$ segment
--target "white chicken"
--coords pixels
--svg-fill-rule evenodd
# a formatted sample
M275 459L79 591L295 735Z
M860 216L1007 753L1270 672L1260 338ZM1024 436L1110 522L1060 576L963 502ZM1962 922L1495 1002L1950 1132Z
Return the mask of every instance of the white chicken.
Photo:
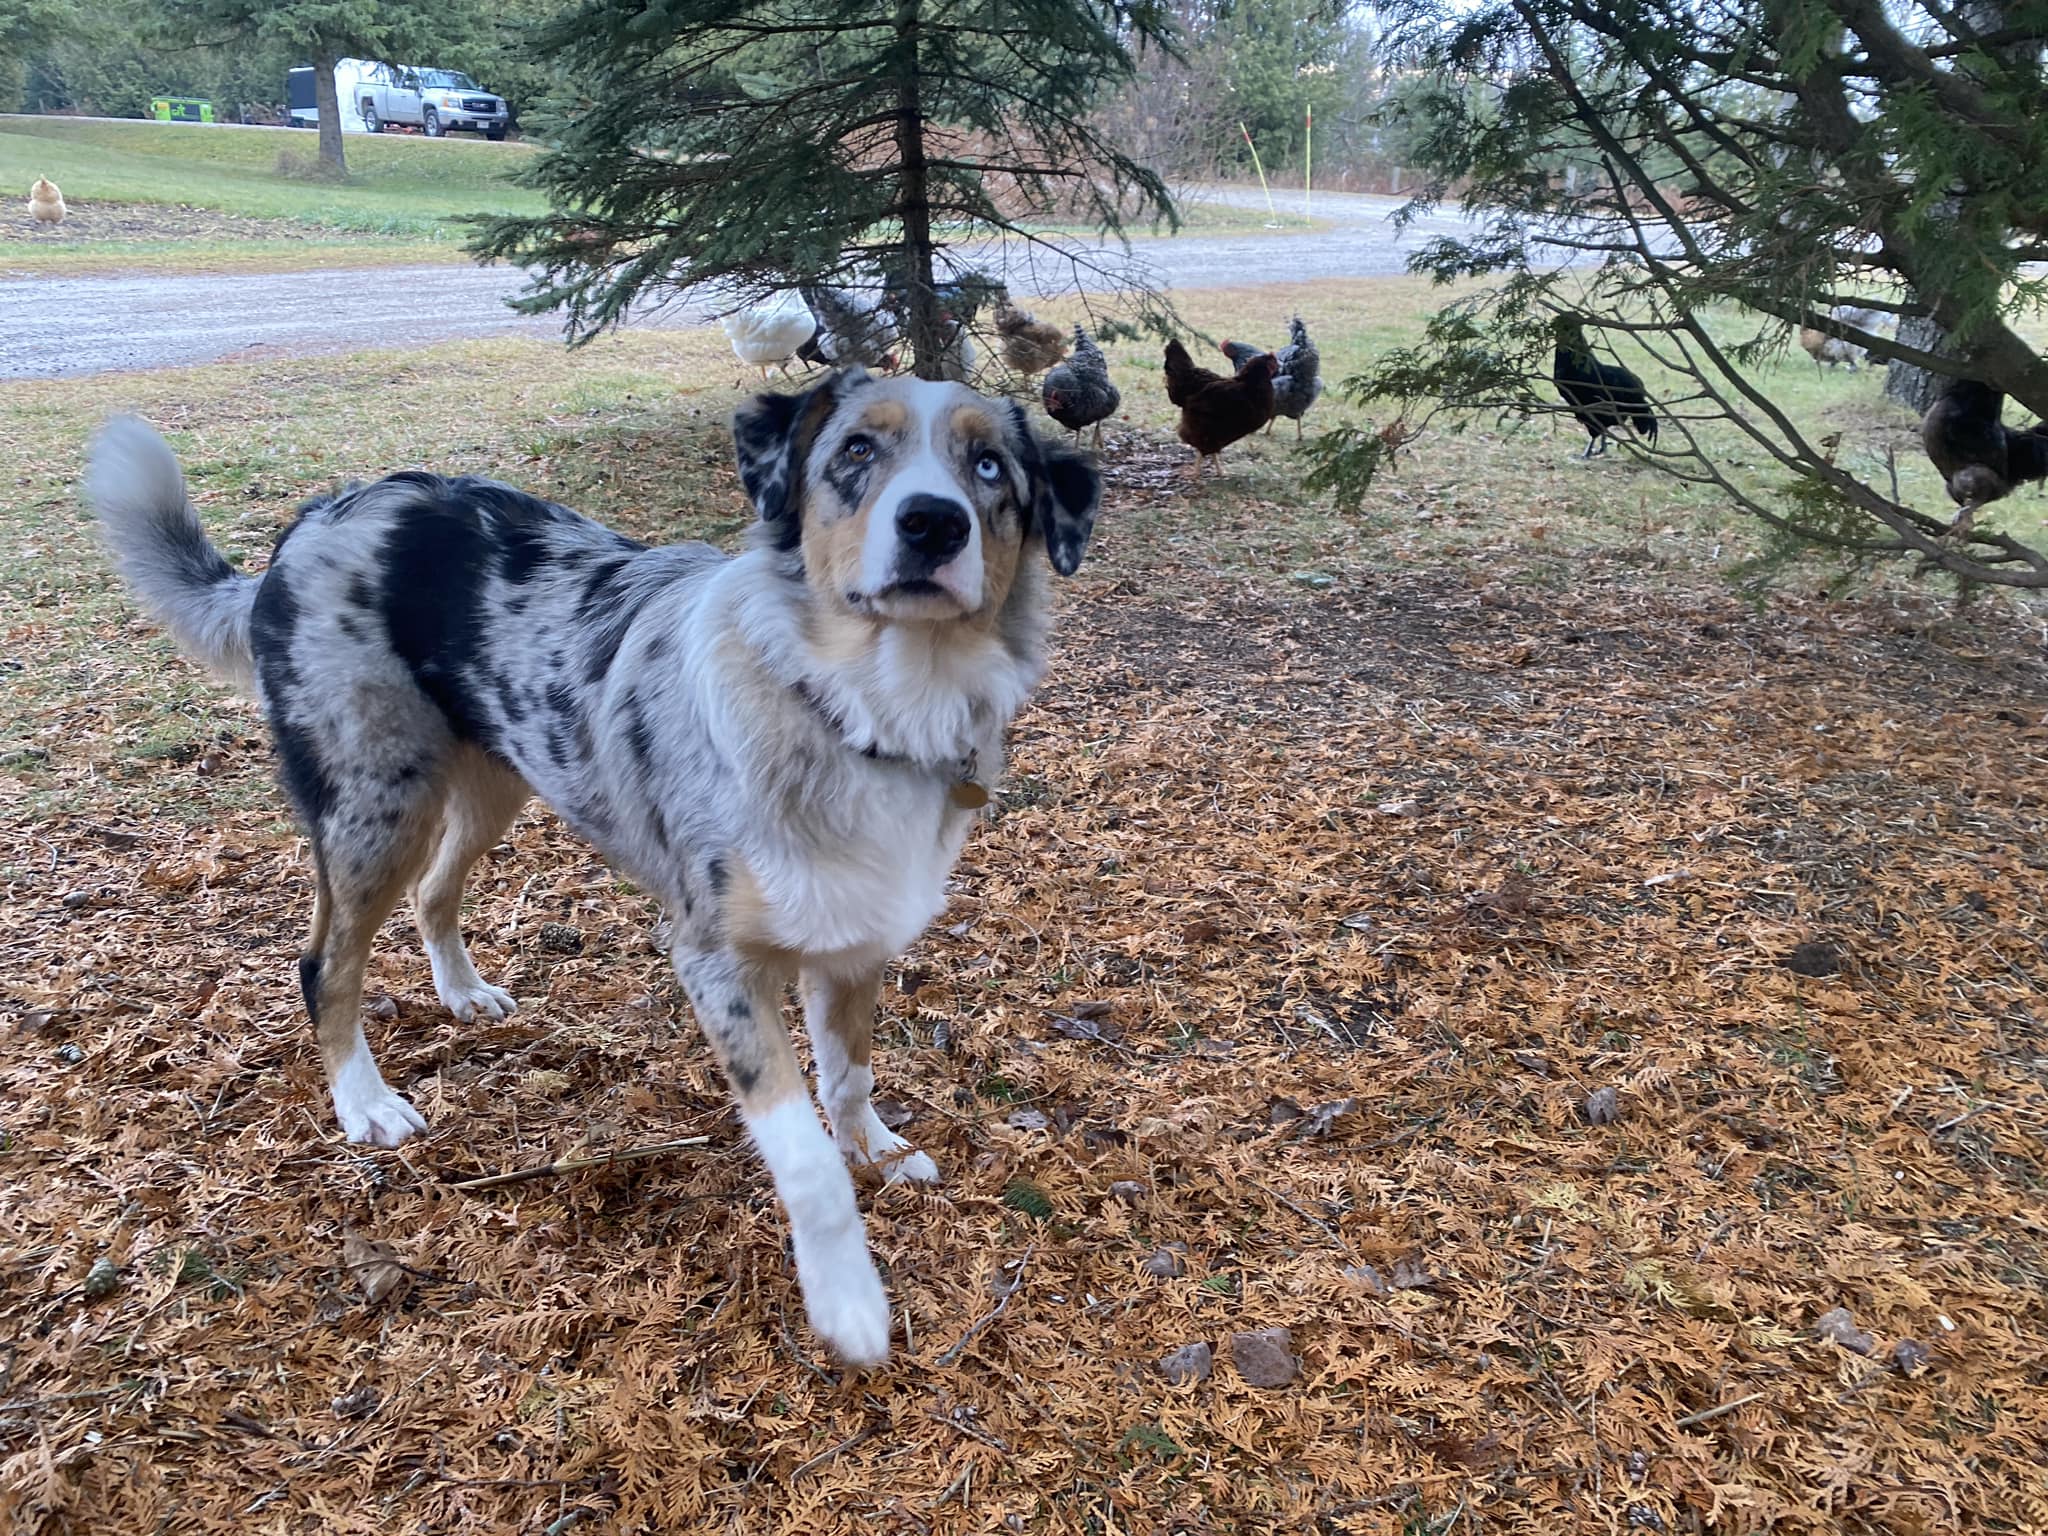
M785 291L766 303L750 306L721 318L721 324L740 363L756 369L765 383L771 369L778 369L787 377L790 362L818 331L817 321L803 299L794 291Z
M67 210L60 189L46 178L38 178L31 187L28 199L28 208L36 224L54 226L60 224L66 216Z

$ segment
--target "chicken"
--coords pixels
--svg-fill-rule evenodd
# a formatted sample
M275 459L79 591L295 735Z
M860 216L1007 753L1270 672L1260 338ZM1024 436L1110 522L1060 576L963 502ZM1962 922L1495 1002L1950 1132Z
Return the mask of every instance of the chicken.
M1166 343L1164 368L1168 399L1181 408L1178 437L1197 451L1192 471L1199 478L1202 461L1213 457L1221 474L1220 454L1224 448L1266 425L1273 416L1273 380L1279 364L1271 352L1247 363L1234 377L1224 377L1197 366L1178 339Z
M1815 362L1817 370L1824 364L1831 368L1838 363L1845 363L1853 374L1863 356L1863 349L1847 341L1813 328L1801 327L1798 333L1799 344Z
M721 324L740 363L757 370L765 383L771 368L788 375L790 363L818 331L817 321L800 296L793 292L784 292L768 302L754 305L723 317Z
M28 207L35 224L55 227L63 221L68 211L58 185L45 178L38 178L31 187L28 198Z
M2004 394L1976 380L1953 380L1921 420L1922 445L1960 510L1951 531L1967 537L1979 507L2007 496L2021 484L2048 479L2048 424L2040 423L2025 429L2011 429L2001 422Z
M1290 343L1276 353L1278 369L1274 382L1274 406L1276 415L1296 420L1298 442L1302 436L1302 419L1322 393L1319 352L1310 339L1303 321L1297 316L1290 322Z
M1559 315L1552 323L1556 343L1552 379L1571 413L1589 434L1589 442L1581 457L1589 458L1605 451L1610 436L1626 425L1652 444L1658 435L1658 422L1639 377L1624 366L1604 363L1594 357L1584 334L1583 321L1575 315Z
M1290 343L1275 353L1279 369L1274 381L1275 417L1285 416L1297 421L1297 441L1302 435L1301 420L1322 393L1319 352L1308 338L1304 322L1297 315L1290 323ZM1221 343L1221 349L1239 371L1253 359L1267 355L1266 349L1227 339Z
M1101 422L1116 413L1120 405L1120 393L1110 378L1107 361L1094 340L1077 324L1073 331L1073 347L1070 357L1047 371L1042 386L1042 404L1048 416L1075 434L1077 443L1082 429L1093 426L1095 444L1101 441Z
M998 350L1005 364L1014 371L1027 377L1046 370L1058 363L1068 354L1066 336L1058 327L1039 321L1029 312L1018 310L1005 295L998 300L992 313L992 319L1000 340Z
M796 355L805 362L834 366L860 366L894 370L900 325L883 303L845 289L819 285L801 285L798 292L817 319L817 332L799 348Z

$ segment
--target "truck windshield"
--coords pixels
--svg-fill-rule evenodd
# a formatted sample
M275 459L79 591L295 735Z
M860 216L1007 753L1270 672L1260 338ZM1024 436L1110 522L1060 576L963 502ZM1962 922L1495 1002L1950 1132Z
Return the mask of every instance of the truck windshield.
M419 78L425 86L432 88L475 90L479 89L472 77L462 72L430 69L420 71Z

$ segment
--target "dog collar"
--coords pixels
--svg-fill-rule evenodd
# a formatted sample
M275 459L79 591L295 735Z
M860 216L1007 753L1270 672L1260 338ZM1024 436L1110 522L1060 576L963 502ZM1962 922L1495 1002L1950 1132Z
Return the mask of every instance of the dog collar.
M987 786L980 781L978 771L978 748L970 750L964 757L945 764L928 764L906 754L884 753L872 740L865 747L856 745L848 731L844 719L828 705L808 683L798 680L791 684L793 692L816 713L846 748L869 760L925 769L948 780L948 798L955 807L966 810L977 810L989 804L990 795Z

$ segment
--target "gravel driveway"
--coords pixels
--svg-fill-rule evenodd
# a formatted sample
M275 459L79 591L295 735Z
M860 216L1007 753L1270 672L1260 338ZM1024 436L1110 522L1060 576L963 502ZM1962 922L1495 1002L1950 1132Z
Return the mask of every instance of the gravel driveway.
M426 266L239 275L29 278L0 282L0 378L54 377L208 362L247 353L306 354L515 333L559 335L559 317L519 317L503 302L521 288L522 273L505 267ZM1083 275L1085 287L1104 290L1137 275L1169 289L1393 275L1403 271L1408 252L1430 236L1466 226L1457 214L1440 214L1398 233L1389 220L1398 199L1318 193L1312 211L1334 227L1294 236L1202 236L1136 241L1129 257L1115 247L1103 251L1104 272ZM1073 283L1064 263L983 256L986 268L1001 267L1019 294L1064 291ZM715 316L704 295L685 296L635 312L635 328L701 325ZM1196 195L1258 208L1264 200L1237 189L1205 189ZM1300 193L1278 200L1283 211L1300 212Z

